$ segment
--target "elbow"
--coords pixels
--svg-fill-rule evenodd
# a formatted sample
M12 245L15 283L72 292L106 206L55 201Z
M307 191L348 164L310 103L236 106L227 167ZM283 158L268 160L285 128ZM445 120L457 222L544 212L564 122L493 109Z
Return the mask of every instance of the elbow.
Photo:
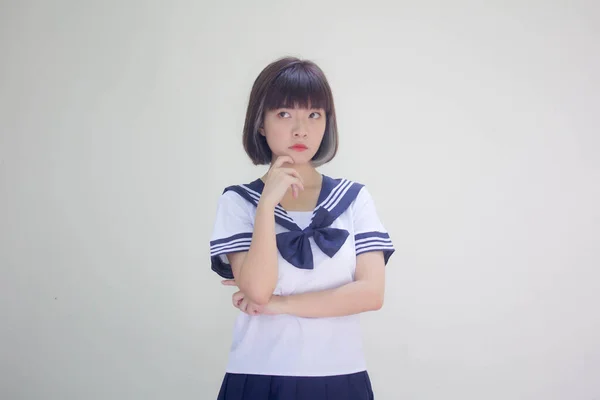
M373 300L371 310L374 311L380 310L383 306L383 298L381 297L377 297Z
M370 311L375 311L379 310L383 307L384 301L384 296L383 292L379 291L374 291L370 294L369 299L369 307L368 307Z
M261 292L260 292L249 294L247 294L248 298L255 304L259 306L266 306L269 302L271 298L272 294L265 291Z
M273 294L275 288L270 286L264 285L255 285L253 286L249 286L246 290L242 289L242 291L248 298L251 301L255 304L260 306L264 306L268 304Z
M357 305L361 312L365 312L374 311L380 310L383 306L384 300L384 292L383 288L379 287L368 282L363 282L365 283L360 283L361 288L360 293L357 298Z
M259 306L264 306L268 304L275 290L277 280L276 282L277 275L271 282L265 279L257 280L240 279L240 283L238 287L250 301Z

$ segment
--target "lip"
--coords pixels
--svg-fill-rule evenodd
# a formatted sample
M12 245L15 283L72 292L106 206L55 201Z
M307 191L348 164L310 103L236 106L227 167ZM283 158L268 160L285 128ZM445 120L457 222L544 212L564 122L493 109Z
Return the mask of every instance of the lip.
M306 146L302 144L296 144L292 146L289 148L298 151L302 151L307 150L307 146Z

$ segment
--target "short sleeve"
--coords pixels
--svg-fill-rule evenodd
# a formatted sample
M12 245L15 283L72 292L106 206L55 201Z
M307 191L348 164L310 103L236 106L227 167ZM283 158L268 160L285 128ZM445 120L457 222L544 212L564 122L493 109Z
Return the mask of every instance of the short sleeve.
M226 255L232 253L248 251L251 243L254 222L251 207L253 206L235 192L231 191L227 191L221 195L218 201L216 216L210 242L210 249L211 269L225 279L232 279L234 278L231 266L228 261Z
M384 259L386 264L395 250L391 239L387 231L383 225L378 215L373 198L367 188L363 186L356 199L353 205L354 228L355 238L355 248L357 256L364 253L372 251L383 251Z

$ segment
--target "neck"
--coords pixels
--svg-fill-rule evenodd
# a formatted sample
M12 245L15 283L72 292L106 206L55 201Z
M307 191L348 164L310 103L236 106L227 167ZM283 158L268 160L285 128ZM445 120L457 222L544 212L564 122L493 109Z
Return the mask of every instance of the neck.
M300 175L304 183L305 188L310 187L319 186L321 183L321 175L312 164L308 163L306 164L301 164L297 165L293 164L289 165L289 167L296 170Z

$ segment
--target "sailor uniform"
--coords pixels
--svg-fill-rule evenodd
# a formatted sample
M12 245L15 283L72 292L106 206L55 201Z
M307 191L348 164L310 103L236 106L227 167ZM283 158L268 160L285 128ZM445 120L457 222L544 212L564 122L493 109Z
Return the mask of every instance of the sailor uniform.
M372 393L364 359L358 314L340 317L322 318L304 318L291 315L249 315L241 312L236 319L226 372L219 395L222 400L275 399L371 399ZM278 280L274 294L284 296L339 287L353 281L357 256L368 251L382 251L386 265L395 250L388 233L379 219L372 197L364 185L344 179L334 179L324 175L317 205L313 211L287 211L279 205L275 208L275 228L278 253ZM223 278L234 279L226 254L250 250L256 209L264 186L262 180L258 179L248 184L227 187L219 199L216 218L210 244L211 269Z

